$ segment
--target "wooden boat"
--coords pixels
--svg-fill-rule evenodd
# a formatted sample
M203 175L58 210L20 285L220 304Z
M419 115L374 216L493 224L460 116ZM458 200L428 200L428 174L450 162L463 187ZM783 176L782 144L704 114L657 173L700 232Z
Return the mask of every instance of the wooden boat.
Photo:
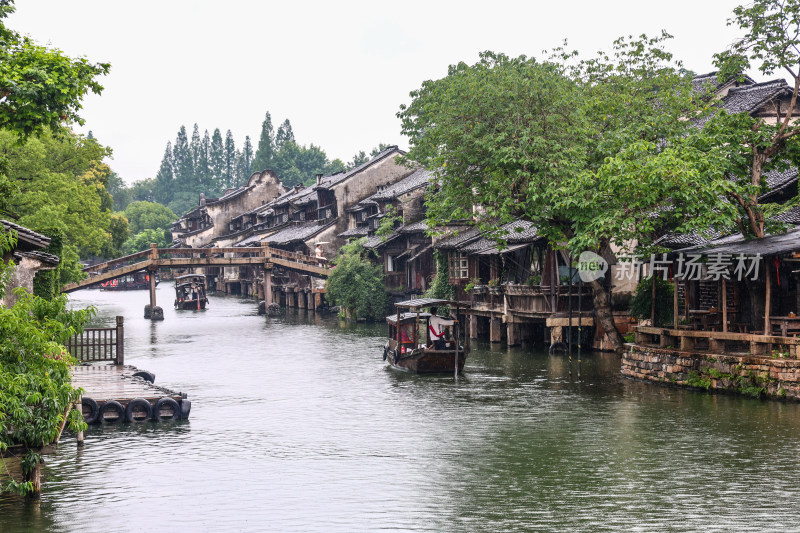
M208 301L206 294L206 283L205 276L200 274L189 274L175 277L175 286L176 296L174 304L175 309L192 310L200 310L206 308Z
M101 290L113 291L128 290L147 290L150 286L150 273L145 271L139 271L116 278L100 283ZM160 280L156 279L156 284L158 284Z
M466 303L446 300L422 298L396 303L397 313L386 318L388 326L388 340L384 347L384 358L393 368L416 373L456 373L462 372L468 352L458 341L462 332L458 318L443 318L436 314L437 308L450 306L453 317L463 314L469 309Z

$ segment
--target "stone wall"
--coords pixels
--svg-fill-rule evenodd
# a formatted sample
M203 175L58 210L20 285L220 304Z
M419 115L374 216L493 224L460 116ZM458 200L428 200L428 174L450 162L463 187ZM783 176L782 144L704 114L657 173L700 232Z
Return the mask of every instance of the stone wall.
M761 396L779 399L788 399L800 401L800 360L777 357L742 355L700 354L672 349L629 344L622 356L621 374L626 377L684 387L730 392L757 397Z

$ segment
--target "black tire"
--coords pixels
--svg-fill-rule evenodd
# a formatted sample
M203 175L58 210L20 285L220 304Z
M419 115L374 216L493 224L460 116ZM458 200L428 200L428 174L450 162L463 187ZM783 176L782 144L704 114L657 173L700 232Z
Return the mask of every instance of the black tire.
M383 356L383 361L386 361L388 356L389 351L389 347L388 344L384 347Z
M139 423L147 421L151 419L153 410L152 405L145 399L141 398L137 398L130 401L126 407L125 412L125 418L126 422ZM134 416L134 412L137 408L144 411L144 418L137 418Z
M92 424L98 421L99 409L97 402L93 399L89 397L82 397L82 409L87 408L89 409L89 413L84 415L84 421L88 424Z
M191 401L185 398L180 401L180 415L181 419L188 419L190 414L191 406Z
M400 353L399 349L395 349L393 352L393 360L395 364L397 364L400 358Z
M105 403L99 408L98 419L101 424L119 423L125 420L125 409L119 402L111 400ZM112 409L118 413L118 418L109 420L105 418L105 414Z
M153 373L146 371L138 371L133 374L134 377L140 377L146 381L151 382L149 383L154 383L155 376Z
M558 351L565 353L567 352L567 345L562 342L554 342L549 348L549 354L553 354L557 352Z
M181 409L178 403L173 398L165 397L158 400L153 410L153 419L157 421L166 420L178 420L181 416ZM162 409L169 407L173 409L173 416L162 416L161 413Z

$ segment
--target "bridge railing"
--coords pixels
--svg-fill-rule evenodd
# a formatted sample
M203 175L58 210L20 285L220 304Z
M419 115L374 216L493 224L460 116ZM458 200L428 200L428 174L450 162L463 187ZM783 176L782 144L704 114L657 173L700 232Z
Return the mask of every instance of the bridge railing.
M85 267L83 268L83 272L102 272L139 261L144 258L145 258L150 254L150 250L144 251L125 256L102 263Z

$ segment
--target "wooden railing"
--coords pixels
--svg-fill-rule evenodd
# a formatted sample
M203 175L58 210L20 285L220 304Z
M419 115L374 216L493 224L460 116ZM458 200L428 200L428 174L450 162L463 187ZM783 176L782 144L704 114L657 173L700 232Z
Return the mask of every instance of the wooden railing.
M671 347L685 351L698 351L719 354L727 354L731 343L739 343L747 345L749 353L753 355L771 355L774 347L778 346L781 350L785 347L790 357L797 358L800 354L800 338L746 333L721 332L715 331L674 329L642 326L638 326L634 330L636 344L647 345L657 345L663 348ZM708 344L702 347L701 343Z
M122 316L116 316L116 326L111 328L87 328L82 333L71 338L66 345L68 352L81 362L112 362L118 365L124 364L124 329Z

